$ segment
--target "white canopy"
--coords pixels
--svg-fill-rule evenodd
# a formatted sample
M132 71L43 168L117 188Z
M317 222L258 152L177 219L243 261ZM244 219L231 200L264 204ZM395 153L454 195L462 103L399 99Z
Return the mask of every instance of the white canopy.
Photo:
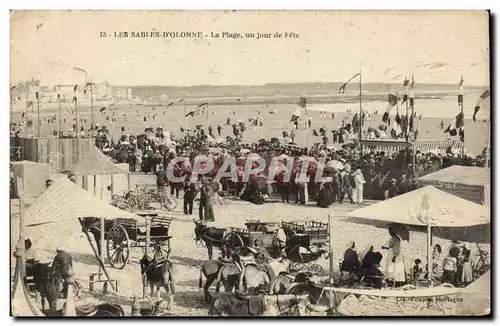
M440 190L432 186L427 186L402 195L350 212L345 216L405 224L409 225L426 226L428 216L431 226L450 227L466 227L490 223L490 215L487 207L472 202L458 197Z
M26 212L25 219L25 224L27 227L42 224L74 219L75 220L80 217L90 217L119 218L131 218L138 219L139 217L132 213L118 209L104 201L96 198L89 193L72 182L67 177L63 176L55 181L36 201Z

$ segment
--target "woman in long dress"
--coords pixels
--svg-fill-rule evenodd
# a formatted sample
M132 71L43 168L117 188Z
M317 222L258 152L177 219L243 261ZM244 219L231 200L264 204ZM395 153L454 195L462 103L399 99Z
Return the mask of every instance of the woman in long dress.
M386 277L394 282L396 286L400 286L406 283L406 271L405 264L403 256L401 252L401 245L402 239L393 231L392 227L389 227L389 233L391 238L384 247L383 245L382 248L388 250L387 257L386 255L385 273Z

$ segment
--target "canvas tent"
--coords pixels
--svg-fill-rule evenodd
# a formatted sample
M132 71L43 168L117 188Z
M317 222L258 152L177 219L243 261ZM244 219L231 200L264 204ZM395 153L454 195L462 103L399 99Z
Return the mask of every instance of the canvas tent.
M427 186L402 195L347 213L346 216L395 223L418 226L426 226L428 237L428 270L432 271L432 251L431 249L432 237L431 227L468 227L478 225L488 225L490 222L490 216L488 208L458 197L438 189L432 186Z
M461 294L456 307L456 313L464 315L485 315L490 313L491 309L491 271L488 271L478 279L462 290Z
M116 165L95 146L93 146L87 150L78 161L70 170L76 175L76 183L82 186L82 188L88 191L94 196L104 200L110 201L113 194L118 192L113 190L117 190L115 184L128 184L128 171ZM107 186L112 186L113 189L109 191Z
M64 176L55 181L36 201L26 212L25 217L25 226L33 226L65 220L74 219L77 224L77 217L92 216L114 219L115 218L137 218L138 216L132 213L121 210L93 196L88 192L81 188Z
M417 179L417 182L420 188L427 185L432 185L437 188L460 197L482 205L489 206L490 204L490 188L491 180L490 169L475 167L459 166L455 165L424 176Z

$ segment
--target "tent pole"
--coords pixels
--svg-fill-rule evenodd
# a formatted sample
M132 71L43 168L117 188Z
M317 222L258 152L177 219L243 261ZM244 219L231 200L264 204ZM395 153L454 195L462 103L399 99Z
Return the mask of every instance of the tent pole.
M430 287L432 280L432 269L433 265L432 258L432 247L431 249L432 243L432 232L431 225L429 222L427 225L427 266L428 274L427 272L429 284Z
M333 226L333 218L329 213L328 217L328 221L329 239L329 273L330 277L329 279L330 285L333 285L333 268L334 264L333 259L333 239L332 234L333 234L332 230Z

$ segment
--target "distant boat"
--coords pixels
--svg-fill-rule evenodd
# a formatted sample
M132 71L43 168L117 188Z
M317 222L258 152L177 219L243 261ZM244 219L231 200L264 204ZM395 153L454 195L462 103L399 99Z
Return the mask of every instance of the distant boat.
M276 110L273 110L269 111L269 114L275 114L278 112Z

